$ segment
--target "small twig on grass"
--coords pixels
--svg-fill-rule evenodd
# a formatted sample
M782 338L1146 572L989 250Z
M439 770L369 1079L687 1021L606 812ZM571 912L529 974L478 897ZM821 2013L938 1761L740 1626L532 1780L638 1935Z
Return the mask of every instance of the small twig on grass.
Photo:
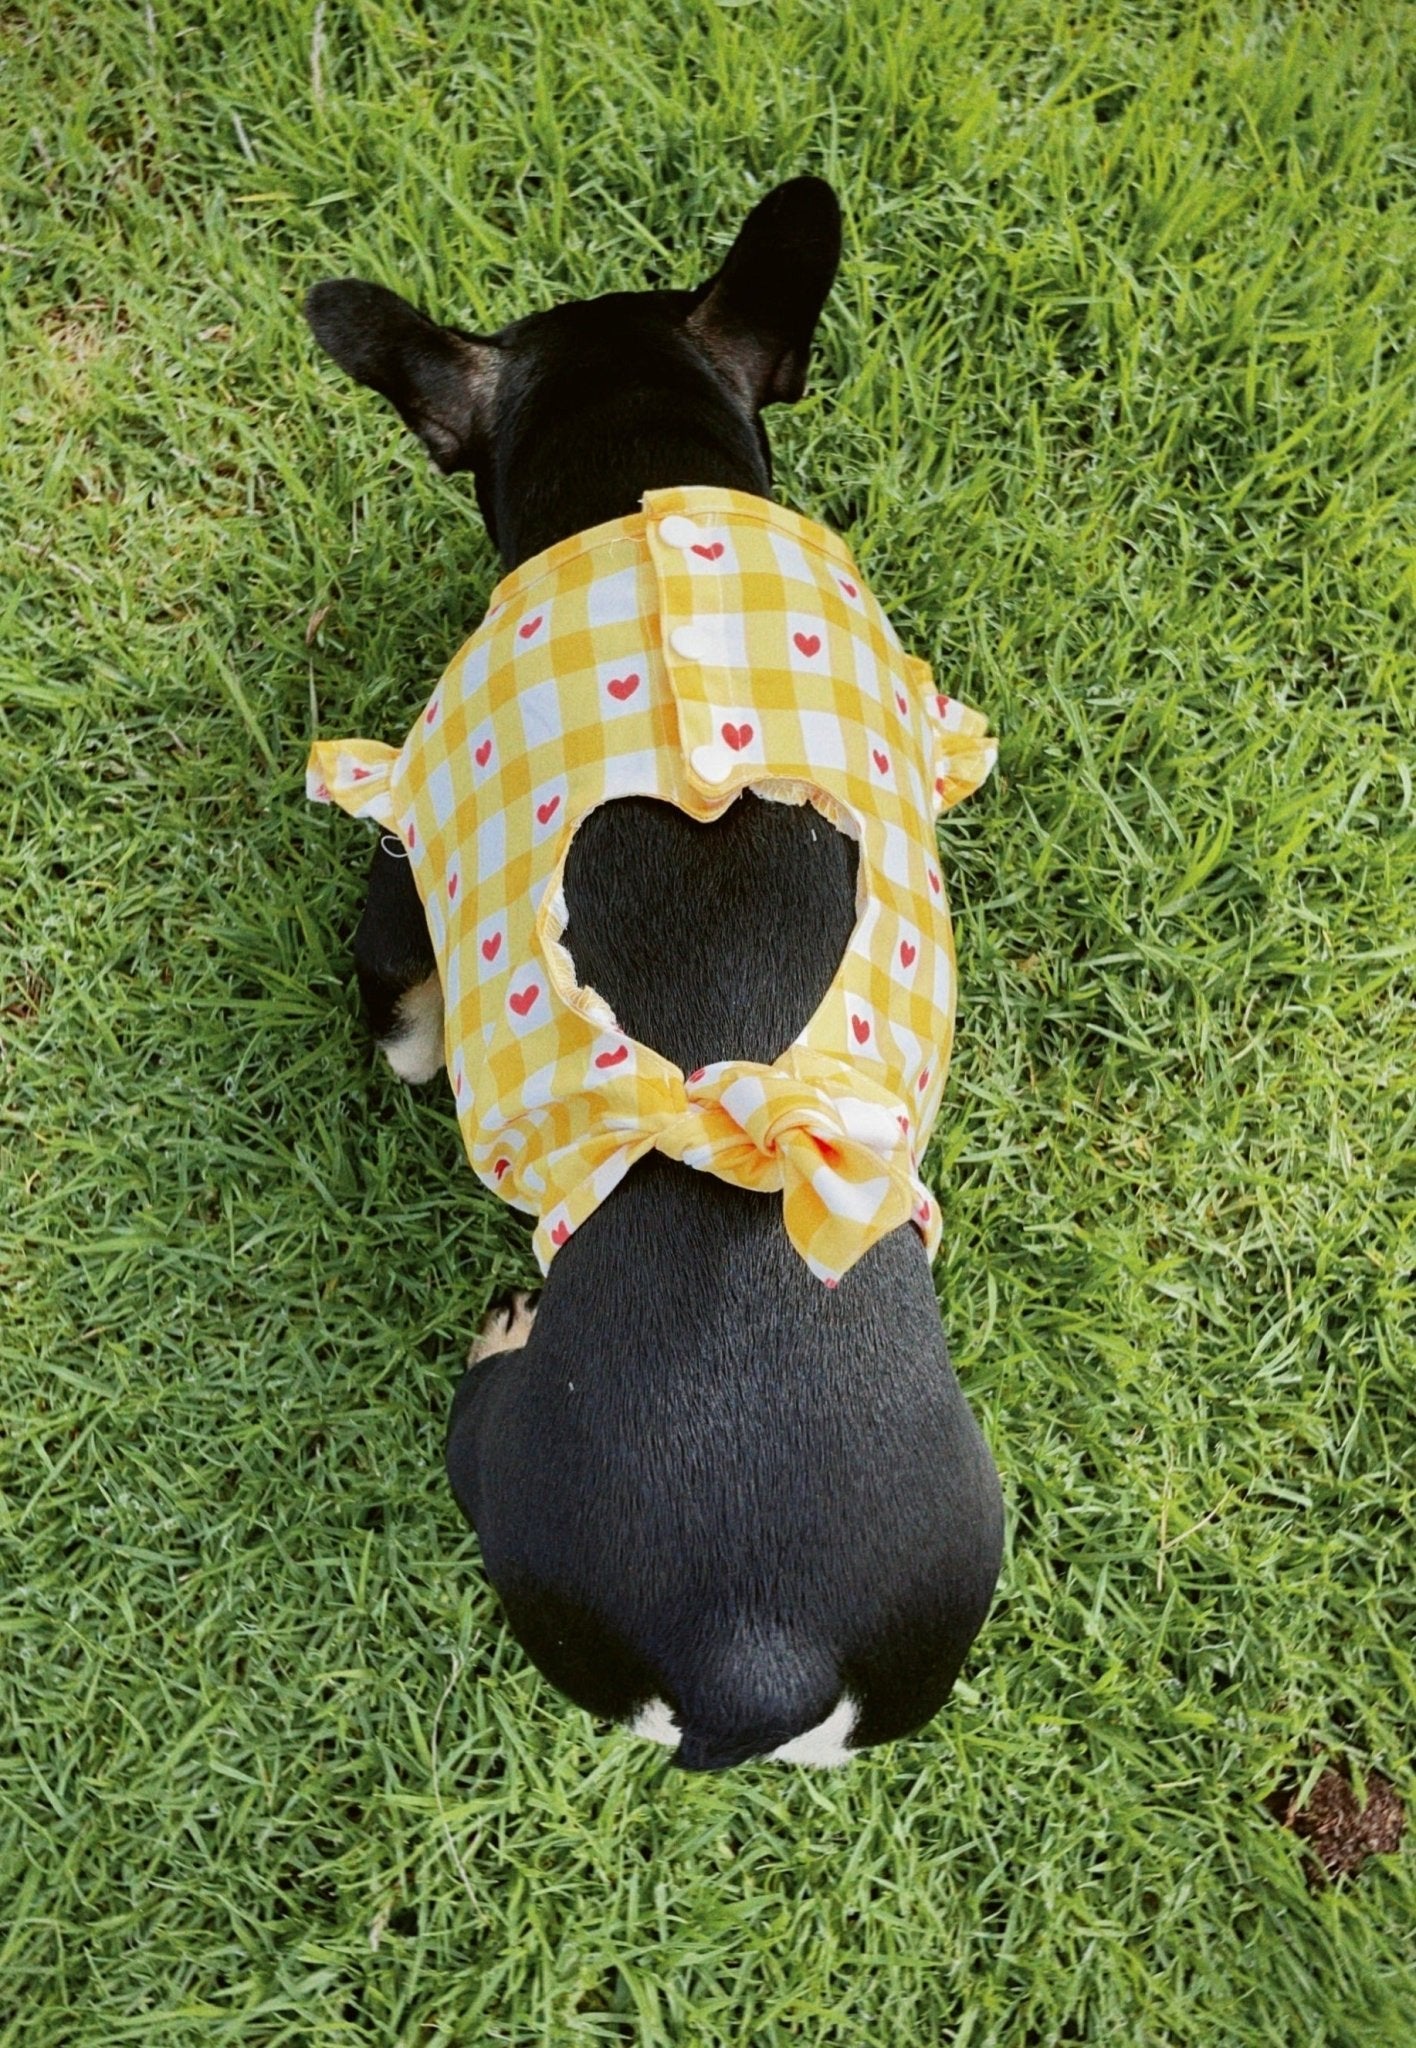
M480 1915L482 1910L465 1865L454 1841L441 1795L438 1739L441 1716L446 1703L461 1676L462 1666L460 1657L453 1652L451 1675L436 1707L430 1731L429 1746L434 1800L446 1845L472 1903Z
M1230 1486L1213 1508L1172 1539L1167 1539L1166 1531L1169 1503L1168 1499L1163 1503L1160 1525L1156 1580L1157 1591L1162 1591L1165 1559L1168 1552L1177 1548L1196 1532L1214 1520L1235 1500L1244 1498L1240 1488Z
M316 105L323 106L323 93L321 63L324 41L324 0L320 0L315 10L311 39L310 58L310 69L312 92Z
M16 545L21 551L29 554L41 562L51 562L56 566L77 577L89 587L94 587L99 579L79 565L53 554L47 544L41 546L19 540Z

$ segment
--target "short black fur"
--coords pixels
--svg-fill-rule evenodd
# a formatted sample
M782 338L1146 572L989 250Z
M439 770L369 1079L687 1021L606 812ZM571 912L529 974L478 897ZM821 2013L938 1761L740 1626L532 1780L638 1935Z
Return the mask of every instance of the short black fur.
M911 1227L886 1237L828 1293L787 1242L778 1203L650 1154L555 1257L528 1345L470 1369L455 1396L447 1443L448 1474L518 1638L548 1678L595 1715L626 1720L654 1697L668 1702L683 1733L676 1760L686 1768L720 1769L779 1747L854 1700L853 1748L910 1733L940 1707L993 1597L1003 1522L996 1471L949 1363L925 1251ZM693 292L623 293L530 316L486 338L439 327L387 292L354 282L316 287L308 307L315 334L350 373L387 396L445 469L472 468L479 502L507 569L561 538L633 510L652 487L710 483L770 496L772 468L759 408L802 395L813 332L839 257L839 208L825 183L804 177L776 189L751 214L720 272ZM729 1056L772 1061L801 1030L832 980L855 920L855 848L812 811L743 798L711 826L642 798L606 805L581 825L567 864L568 941L579 978L606 996L624 1029L687 1068ZM432 959L406 862L378 853L360 936L360 980L378 1034Z

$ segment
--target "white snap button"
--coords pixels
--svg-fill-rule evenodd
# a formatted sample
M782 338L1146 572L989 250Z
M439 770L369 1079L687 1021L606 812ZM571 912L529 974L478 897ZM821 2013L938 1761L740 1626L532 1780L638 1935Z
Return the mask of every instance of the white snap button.
M693 770L702 780L712 783L720 783L728 779L733 767L734 757L726 748L715 744L706 744L693 749L690 759Z
M666 545L685 551L696 543L700 537L698 528L694 522L682 515L674 514L665 517L659 524L659 535Z
M697 620L673 629L670 635L670 647L683 659L700 664L712 663L721 659L721 636L712 621Z

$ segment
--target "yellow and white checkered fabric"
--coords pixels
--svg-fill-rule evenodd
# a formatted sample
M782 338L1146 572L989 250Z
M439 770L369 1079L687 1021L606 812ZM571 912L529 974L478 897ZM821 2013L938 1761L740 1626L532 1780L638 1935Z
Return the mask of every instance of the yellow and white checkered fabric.
M934 690L927 664L906 655L839 538L791 511L743 493L699 487L648 492L639 512L572 537L522 565L499 583L484 622L453 659L401 750L359 740L316 742L309 759L308 793L398 834L425 910L444 992L447 1060L468 1155L486 1185L539 1219L534 1242L541 1267L651 1147L741 1186L780 1192L790 1241L830 1286L885 1232L913 1219L933 1254L941 1220L916 1166L937 1112L954 1033L953 937L935 846L935 817L983 782L997 755L982 715ZM622 1032L602 998L578 984L565 946L564 863L577 824L600 803L633 794L666 800L701 821L718 817L745 787L775 801L808 802L859 843L857 924L831 989L799 1038L771 1067L732 1060L689 1074Z

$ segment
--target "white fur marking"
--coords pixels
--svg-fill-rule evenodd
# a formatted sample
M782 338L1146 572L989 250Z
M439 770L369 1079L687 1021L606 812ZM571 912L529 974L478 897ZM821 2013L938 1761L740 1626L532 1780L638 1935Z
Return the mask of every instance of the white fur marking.
M817 1767L840 1767L853 1760L857 1752L846 1746L857 1719L857 1705L849 1694L843 1694L835 1709L817 1726L798 1735L768 1754L768 1759ZM657 1697L645 1705L628 1725L631 1734L674 1748L678 1745L681 1732L670 1708L664 1700Z
M771 1753L772 1759L818 1767L839 1767L851 1761L856 1753L846 1745L857 1718L856 1702L844 1693L833 1712L817 1726L792 1739Z
M680 1731L667 1702L656 1698L643 1707L629 1725L629 1731L634 1735L658 1742L670 1748L676 1748L680 1738Z
M399 1036L381 1043L381 1049L396 1076L410 1085L420 1085L432 1079L444 1066L443 1023L443 997L438 975L434 973L401 995L396 1014Z

